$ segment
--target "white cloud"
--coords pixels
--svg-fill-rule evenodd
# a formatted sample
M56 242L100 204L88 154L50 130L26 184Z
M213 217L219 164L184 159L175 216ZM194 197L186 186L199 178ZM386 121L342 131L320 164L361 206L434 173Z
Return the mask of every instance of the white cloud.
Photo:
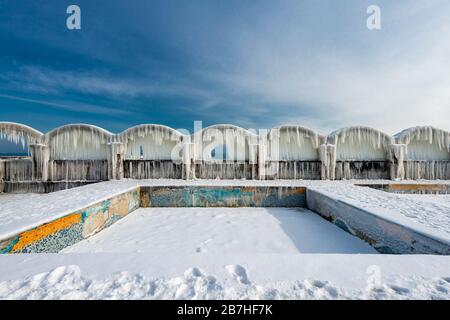
M450 25L447 14L450 8L449 3L438 2L425 9L423 1L405 7L393 8L385 14L383 19L385 26L377 35L367 31L356 30L348 35L353 45L344 49L338 49L342 44L336 44L336 50L331 52L327 46L322 47L313 42L295 41L295 34L281 35L279 41L268 36L266 40L257 33L251 34L243 39L241 60L230 72L223 74L211 73L204 75L253 102L272 105L274 117L279 121L297 122L327 132L331 129L351 125L365 125L372 126L393 134L407 127L417 125L432 125L449 130L450 106ZM431 11L433 19L427 20ZM253 54L248 56L249 47Z

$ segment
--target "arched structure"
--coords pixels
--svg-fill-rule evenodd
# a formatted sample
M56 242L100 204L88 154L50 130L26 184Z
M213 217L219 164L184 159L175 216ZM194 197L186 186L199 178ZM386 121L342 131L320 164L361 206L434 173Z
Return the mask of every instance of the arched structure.
M293 125L286 126L282 126L271 129L268 133L267 142L267 160L296 161L310 161L319 160L319 151L320 145L324 143L325 137L313 130L305 127Z
M22 144L23 148L27 144L41 143L43 137L43 133L28 126L22 124L11 122L0 122L0 139L4 139L11 142L18 144Z
M130 128L118 134L114 134L96 126L84 124L71 124L60 127L45 134L25 125L11 122L0 122L0 138L29 148L29 157L20 157L0 159L0 190L20 190L18 182L26 184L63 181L79 185L88 182L127 178L142 179L162 178L185 179L195 178L208 179L387 179L450 179L450 132L429 126L415 127L404 130L394 137L375 129L361 126L348 127L335 131L324 137L313 130L297 125L286 125L273 128L268 131L254 132L231 124L220 124L207 127L190 135L163 125L145 124ZM35 189L25 187L21 190L42 190L43 183Z
M418 126L403 130L395 136L397 143L405 146L402 156L404 169L404 174L403 178L410 179L450 179L450 132L430 126Z
M37 130L22 124L11 122L0 122L0 140L5 140L19 146L24 150L27 150L27 154L32 154L34 150L34 146L42 142L43 134ZM31 158L27 157L28 158L8 158L0 159L0 181L29 181L33 179L35 171L33 166L33 162Z
M123 144L123 169L125 178L149 179L150 178L181 178L186 176L189 166L187 159L189 158L189 145L190 135L184 135L180 132L167 126L152 124L143 124L128 129L117 135L116 140Z
M234 125L226 124L219 124L204 128L199 131L194 133L191 138L194 144L195 154L195 160L211 162L217 160L212 157L213 150L221 146L225 146L226 152L224 159L216 159L220 161L224 160L229 161L252 161L256 158L256 153L253 146L257 145L258 140L258 136L254 133L248 130Z
M169 160L180 161L182 157L181 150L182 143L189 137L174 129L167 126L152 124L143 124L128 129L117 135L117 141L124 143L125 149L125 160Z
M49 159L49 167L48 178L53 181L70 181L74 180L99 181L108 179L109 144L113 138L113 134L99 127L86 124L70 124L55 129L45 134L45 143L48 147Z
M222 178L251 179L257 177L257 152L258 138L257 134L246 129L236 126L228 124L219 124L207 127L193 134L191 138L194 150L195 175L199 178Z
M450 160L450 132L430 126L419 126L406 129L396 135L395 136L398 144L403 144L407 145L407 152L405 156L405 160L439 161L440 160Z
M106 160L108 157L108 143L112 140L113 134L99 127L86 124L71 124L59 127L49 132L45 136L45 143L49 146L51 160Z
M320 179L321 175L320 170L320 145L324 143L325 137L308 128L296 125L287 125L274 128L268 132L267 137L265 157L266 164L265 173L266 177L275 177L283 179Z
M361 160L378 161L383 161L389 159L389 153L390 147L395 141L393 137L376 129L362 126L353 126L337 130L327 136L327 143L336 146L336 161L357 161Z
M331 179L377 179L386 179L390 177L391 147L396 141L393 137L376 129L363 126L351 126L333 132L327 136L327 145L332 147L328 150L335 153L329 157L335 161L335 172L331 172Z

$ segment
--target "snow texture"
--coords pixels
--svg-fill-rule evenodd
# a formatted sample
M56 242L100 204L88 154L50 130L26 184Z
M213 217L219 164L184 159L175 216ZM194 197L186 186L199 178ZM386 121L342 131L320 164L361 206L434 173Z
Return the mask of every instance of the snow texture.
M144 252L155 256L165 253L169 247L172 254L190 253L195 254L211 253L224 254L284 253L289 254L312 253L366 253L377 254L376 250L361 240L345 232L309 210L303 209L269 208L141 208L127 216L102 232L63 250L64 253L103 252Z
M88 273L84 275L80 266L68 264L55 267L40 273L27 276L22 279L0 281L0 299L403 299L450 299L450 276L437 276L405 275L391 274L393 269L399 268L401 264L397 261L384 268L373 265L366 268L367 272L366 276L355 284L351 280L353 268L342 270L339 276L345 282L342 286L324 278L300 278L296 280L274 281L269 273L267 280L255 281L247 268L241 264L223 265L218 275L209 273L200 267L189 267L175 276L147 276L142 273L123 272L105 273L101 276L93 276ZM320 267L320 260L307 258L302 260L311 268L314 262ZM90 268L99 272L102 267L97 260ZM333 262L350 262L338 257L328 257ZM372 270L381 274L379 279L370 274ZM288 268L301 267L296 263L290 262ZM356 276L363 276L362 272L358 272ZM330 268L331 264L321 262ZM85 259L94 257L83 256ZM437 274L443 274L442 270ZM422 257L423 262L427 259Z

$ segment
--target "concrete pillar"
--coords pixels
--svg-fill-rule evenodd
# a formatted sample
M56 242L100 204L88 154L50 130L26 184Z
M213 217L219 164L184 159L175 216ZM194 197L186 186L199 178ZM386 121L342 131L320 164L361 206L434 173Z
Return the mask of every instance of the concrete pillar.
M124 165L125 147L123 143L119 142L110 142L109 145L110 149L108 161L108 178L111 180L120 180L124 178Z
M0 160L0 182L3 181L4 181L5 177L5 161L1 159ZM0 191L1 193L1 189Z
M390 146L389 162L390 160L390 179L395 181L401 180L405 178L404 162L407 151L407 144L394 144Z
M255 167L259 168L258 163L258 153L259 155L258 148L258 144L256 140L256 143L249 144L249 165L251 166L252 170L252 180L259 179L259 172L255 170Z
M49 154L49 149L47 145L41 144L30 144L29 147L32 160L32 181L47 181L48 179Z
M319 153L321 164L321 180L335 180L336 160L336 146L332 144L323 144L321 145L320 146Z
M183 141L182 155L183 173L183 179L187 180L191 179L195 177L195 173L193 171L195 167L194 165L193 167L193 158L194 144L189 141L191 140L185 140L187 141Z
M258 173L258 179L261 180L265 180L266 178L266 151L266 146L264 142L260 140L257 147L257 153Z

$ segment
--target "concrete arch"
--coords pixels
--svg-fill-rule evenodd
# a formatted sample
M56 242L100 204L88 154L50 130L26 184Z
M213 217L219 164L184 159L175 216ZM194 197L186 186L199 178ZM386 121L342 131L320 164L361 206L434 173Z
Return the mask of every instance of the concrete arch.
M291 160L310 161L319 160L319 153L320 145L325 142L325 137L314 130L298 125L283 125L271 129L267 134L267 159L293 161Z
M26 143L38 143L42 142L43 137L43 133L33 128L23 124L11 122L0 122L0 138L5 139L9 141L17 144L22 143L23 146Z
M395 139L390 135L374 128L363 126L352 126L337 130L329 134L326 138L327 144L335 146L336 157L334 158L338 161L345 161L360 160L373 161L388 160L390 157L390 153L391 145L395 144Z
M68 124L52 130L45 134L45 142L49 148L51 160L104 160L108 159L108 144L113 139L114 135L110 132L102 128L93 125L85 124Z
M406 145L406 149L405 160L429 160L431 161L450 160L450 132L430 126L417 126L406 129L395 135L396 140L398 144Z
M213 150L224 149L224 160L233 161L256 161L256 154L258 139L258 135L244 128L229 124L217 124L205 128L190 135L194 145L194 159L204 161L221 161L222 159L215 159L212 156Z
M167 126L155 124L142 124L130 128L117 135L116 140L124 144L125 159L130 160L174 160L176 161L181 160L182 156L183 142L189 142L190 135L183 135L180 131Z
M168 133L178 137L182 137L187 136L179 131L168 126L156 124L141 124L129 128L118 134L117 136L121 142L127 142L122 140L130 137L137 136L142 136L153 133L154 131L158 131Z

